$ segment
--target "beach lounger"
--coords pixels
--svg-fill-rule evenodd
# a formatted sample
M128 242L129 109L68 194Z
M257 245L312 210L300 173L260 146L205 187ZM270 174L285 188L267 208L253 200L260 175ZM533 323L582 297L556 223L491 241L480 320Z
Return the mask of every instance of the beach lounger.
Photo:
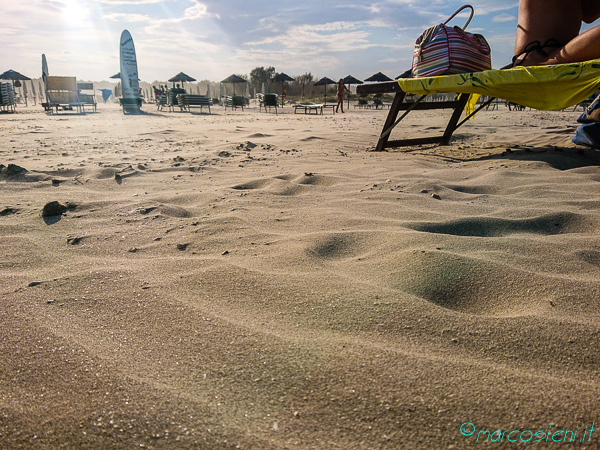
M384 105L383 101L379 98L374 98L373 102L370 106L371 108L378 109L384 109Z
M176 105L177 107L178 105L177 95L181 94L185 94L185 90L175 88L167 90L158 98L156 100L157 110L162 111L166 106L171 113Z
M248 105L248 102L247 102L245 97L241 96L227 96L222 99L222 102L225 108L226 111L228 107L232 109L237 109L238 107L242 108L242 112L244 109L244 107Z
M7 112L14 113L16 109L16 100L15 96L14 89L11 83L5 82L0 82L0 112Z
M315 104L302 103L294 105L294 111L295 115L299 111L305 114L311 114L313 113L318 115L322 115L325 109L331 108L333 114L335 114L335 109L336 105L330 104Z
M163 108L167 106L168 100L168 93L165 92L156 98L155 103L157 107L157 110L161 111Z
M208 108L209 113L211 113L212 99L205 96L205 95L179 94L177 94L177 103L181 110L184 111L191 112L190 108L195 107L199 107L202 113L204 107Z
M94 84L90 82L81 82L77 84L78 96L80 101L85 105L92 106L96 113L97 102L96 104ZM89 91L87 92L80 92L82 91Z
M41 104L47 112L53 113L55 110L58 115L59 110L66 111L72 111L75 106L78 113L85 114L84 103L80 100L75 77L55 76L46 76L45 81L45 90L47 101Z
M434 77L416 78L401 78L397 81L359 85L356 92L360 95L383 93L396 93L376 147L376 151L403 146L426 144L436 144L447 145L454 131L475 114L497 98L501 98L524 107L542 110L561 110L582 102L600 87L600 59L586 62L547 66L517 67L506 69ZM389 140L392 129L412 110L435 109L442 108L453 109L452 115L442 136L423 137L411 139ZM428 95L446 92L457 94L457 98L451 101L429 102L424 101ZM476 100L481 94L490 98L459 122L462 112L469 102L470 109L474 108ZM407 93L421 95L414 103L404 103ZM400 110L405 112L397 119Z
M275 112L277 116L278 100L278 94L266 94L258 93L257 96L258 103L261 110L264 106L265 112L269 112L271 108L275 108Z
M355 109L356 108L367 108L368 106L368 100L365 98L359 98L357 101L357 103L353 105Z

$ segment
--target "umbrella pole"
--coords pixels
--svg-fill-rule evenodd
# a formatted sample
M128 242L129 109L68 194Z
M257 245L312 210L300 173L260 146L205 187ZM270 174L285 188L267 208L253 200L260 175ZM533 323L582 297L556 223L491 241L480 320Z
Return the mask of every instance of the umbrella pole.
M348 100L347 105L347 109L349 112L350 92L350 88L349 91L347 95Z

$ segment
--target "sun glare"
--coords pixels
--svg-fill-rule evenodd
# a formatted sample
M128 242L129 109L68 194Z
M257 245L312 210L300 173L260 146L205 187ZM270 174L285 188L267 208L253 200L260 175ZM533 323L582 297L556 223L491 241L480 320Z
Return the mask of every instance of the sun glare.
M62 14L64 22L68 25L76 25L81 23L85 21L88 15L89 10L82 5L83 2L79 0L62 0Z

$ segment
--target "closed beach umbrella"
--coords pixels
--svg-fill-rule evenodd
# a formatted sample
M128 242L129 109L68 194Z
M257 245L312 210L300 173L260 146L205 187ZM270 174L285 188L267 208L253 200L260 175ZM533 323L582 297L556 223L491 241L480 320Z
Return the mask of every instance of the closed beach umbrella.
M381 72L379 72L364 80L370 82L380 82L393 81L391 78Z
M37 95L34 82L32 81L31 80L32 95L33 101L34 99L34 104L37 104Z
M26 83L24 80L23 85L23 94L25 101L25 105L28 106L27 102L28 92Z
M356 85L360 84L364 84L363 82L357 79L351 75L347 75L343 80L346 86L347 85L351 85L355 84ZM348 94L348 108L349 110L349 105L350 97Z
M232 74L232 75L221 81L221 83L229 83L233 84L233 91L234 89L233 95L235 95L235 85L239 83L247 83L247 80L238 76L234 74Z
M44 81L45 84L46 77L49 76L49 71L47 61L45 54L42 54L42 78Z
M336 84L336 82L327 77L324 77L314 83L314 86L318 86L323 85L324 87L324 102L326 105L327 100L326 99L326 95L327 85L330 84Z

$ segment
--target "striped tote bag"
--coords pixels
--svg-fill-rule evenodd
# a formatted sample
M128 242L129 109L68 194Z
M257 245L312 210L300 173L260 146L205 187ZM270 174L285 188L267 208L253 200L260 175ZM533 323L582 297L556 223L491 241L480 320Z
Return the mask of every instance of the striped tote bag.
M416 40L412 68L412 78L481 71L491 69L491 52L490 47L483 35L468 33L464 31L473 16L474 11L472 5L465 5L458 10L445 22L428 29ZM461 11L467 8L471 8L471 14L465 25L461 28L457 26L449 27L445 25Z

